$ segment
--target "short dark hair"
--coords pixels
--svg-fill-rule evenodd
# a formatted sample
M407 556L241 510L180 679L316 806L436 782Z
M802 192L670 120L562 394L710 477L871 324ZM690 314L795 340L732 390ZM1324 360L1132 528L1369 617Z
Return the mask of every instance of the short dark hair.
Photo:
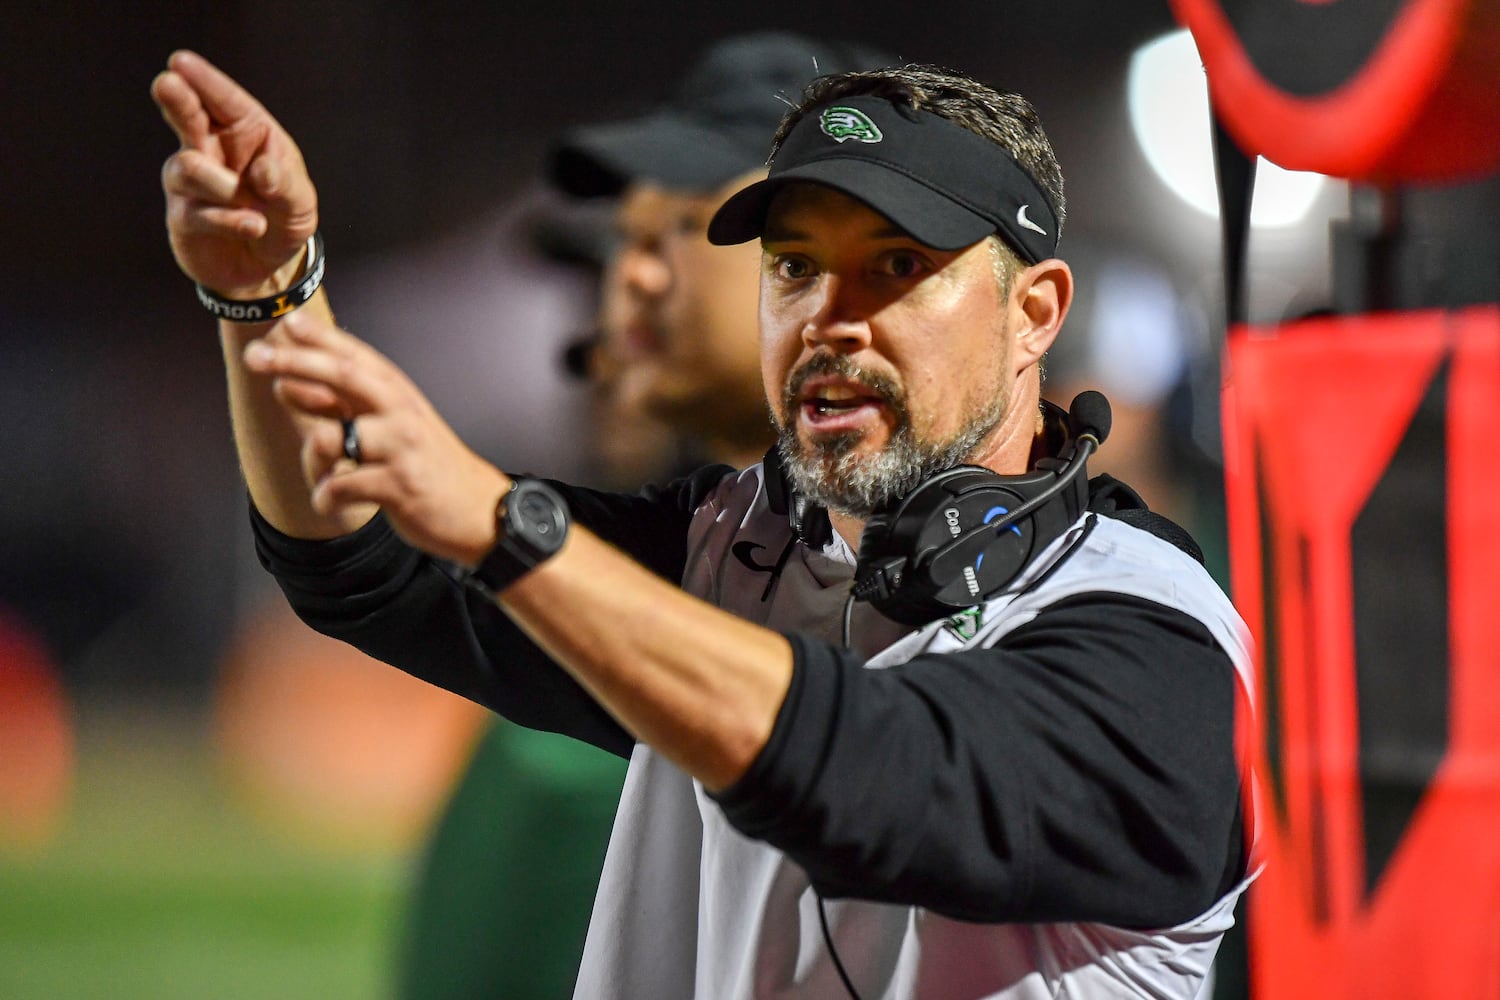
M900 67L827 75L812 81L804 90L801 102L785 114L771 144L772 160L790 131L811 110L832 101L857 96L874 96L914 110L926 111L960 126L1002 147L1036 182L1049 201L1060 231L1066 214L1061 168L1035 108L1021 94L997 91L960 72L933 65L915 64Z

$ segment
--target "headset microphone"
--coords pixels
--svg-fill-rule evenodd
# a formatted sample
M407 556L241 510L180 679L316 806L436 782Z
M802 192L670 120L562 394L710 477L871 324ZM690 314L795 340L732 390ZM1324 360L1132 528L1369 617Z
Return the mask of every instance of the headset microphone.
M1107 399L1100 391L1088 390L1077 395L1070 406L1069 417L1070 432L1076 439L1088 435L1094 438L1096 447L1103 444L1110 432L1112 423L1112 411Z
M1112 419L1108 401L1099 392L1087 391L1075 398L1067 416L1070 438L1058 457L1041 459L1025 476L1002 476L979 466L959 466L933 476L891 506L867 519L855 574L854 600L867 600L888 617L905 624L920 625L979 604L1003 590L1042 549L1068 529L1087 508L1086 460L1108 436Z

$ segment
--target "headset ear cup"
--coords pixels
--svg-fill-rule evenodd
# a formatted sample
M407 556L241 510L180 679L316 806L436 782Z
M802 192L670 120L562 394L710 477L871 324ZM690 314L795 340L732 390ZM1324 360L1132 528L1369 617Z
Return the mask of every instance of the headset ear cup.
M893 620L915 626L952 615L1001 594L1027 566L1032 557L1066 529L1078 514L1070 510L1069 491L1057 493L1028 515L998 530L988 528L1055 484L1066 463L1048 463L1023 476L1002 476L982 467L960 466L927 479L891 508L870 517L862 534L856 573L856 595Z
M1028 517L1020 520L1011 528L991 540L972 562L972 567L979 581L977 585L983 596L987 597L1004 589L1025 567L1036 548L1033 544L1033 519Z
M958 610L935 602L935 596L944 584L933 576L923 556L932 550L936 541L950 538L950 527L944 516L955 494L964 491L976 478L993 479L995 474L979 467L960 466L930 477L893 505L867 519L861 539L856 570L856 591L886 617L904 624L920 625Z

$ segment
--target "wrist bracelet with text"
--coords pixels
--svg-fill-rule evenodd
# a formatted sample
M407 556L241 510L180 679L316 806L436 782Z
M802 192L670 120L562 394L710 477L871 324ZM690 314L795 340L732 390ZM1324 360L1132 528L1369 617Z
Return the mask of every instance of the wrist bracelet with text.
M200 284L196 285L198 299L203 306L216 317L236 322L267 322L278 318L305 304L321 285L325 272L324 244L320 232L316 232L308 239L303 277L289 289L276 295L253 300L236 300L223 297Z

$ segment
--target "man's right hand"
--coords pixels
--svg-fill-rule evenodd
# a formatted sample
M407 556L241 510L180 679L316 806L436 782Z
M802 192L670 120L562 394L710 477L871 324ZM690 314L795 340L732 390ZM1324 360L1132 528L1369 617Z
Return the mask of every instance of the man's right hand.
M177 51L168 59L168 69L156 77L150 90L164 117L181 142L181 148L166 160L162 172L170 244L179 266L189 278L228 298L247 299L279 293L297 281L302 263L302 250L318 224L317 195L299 150L287 131L244 88L202 57L190 51Z
M151 94L182 145L166 162L162 172L170 244L180 268L191 279L222 296L242 300L281 294L300 278L305 245L318 226L317 195L297 145L267 110L236 82L196 53L178 50L152 84ZM298 538L330 538L352 531L376 513L373 505L350 505L326 516L313 508L299 455L316 421L280 404L270 380L247 370L241 359L246 343L262 336L275 343L286 339L280 322L243 324L224 319L219 322L235 441L242 472L254 505L276 529ZM326 292L321 289L301 309L332 323Z

